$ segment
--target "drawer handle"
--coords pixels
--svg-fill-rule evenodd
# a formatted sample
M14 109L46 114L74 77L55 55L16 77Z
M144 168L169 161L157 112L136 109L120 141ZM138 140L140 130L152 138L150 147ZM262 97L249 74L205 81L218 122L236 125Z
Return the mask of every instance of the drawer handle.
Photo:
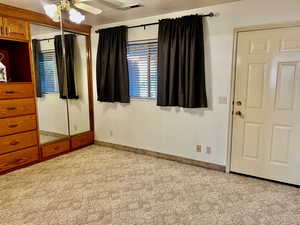
M14 94L16 92L14 91L7 91L4 93L9 94Z
M7 110L16 110L16 107L7 107Z
M18 124L13 124L8 126L10 127L8 128L14 128L18 127Z
M61 147L58 146L54 147L54 150L59 150L60 148Z
M15 164L22 163L24 159L20 158L21 159L16 159L14 162Z
M9 142L11 143L9 144L14 146L19 144L19 142L17 141L16 141Z

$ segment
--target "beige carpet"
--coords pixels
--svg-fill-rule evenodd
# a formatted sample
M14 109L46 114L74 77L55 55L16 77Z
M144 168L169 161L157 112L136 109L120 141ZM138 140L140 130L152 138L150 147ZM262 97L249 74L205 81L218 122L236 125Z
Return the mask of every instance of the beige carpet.
M158 225L182 225L186 224L201 225L289 225L300 224L300 189L293 187L269 182L236 175L229 175L219 172L182 164L175 162L96 146L92 146L82 150L27 168L0 177L0 224L13 225L99 225L109 224L120 225L145 225L149 224Z

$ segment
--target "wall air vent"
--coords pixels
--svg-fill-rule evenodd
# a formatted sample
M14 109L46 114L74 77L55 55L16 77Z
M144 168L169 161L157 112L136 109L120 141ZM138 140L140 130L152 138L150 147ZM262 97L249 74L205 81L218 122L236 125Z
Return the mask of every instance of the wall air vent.
M143 7L143 5L139 4L135 4L137 5L133 5L129 7L128 8L130 9Z

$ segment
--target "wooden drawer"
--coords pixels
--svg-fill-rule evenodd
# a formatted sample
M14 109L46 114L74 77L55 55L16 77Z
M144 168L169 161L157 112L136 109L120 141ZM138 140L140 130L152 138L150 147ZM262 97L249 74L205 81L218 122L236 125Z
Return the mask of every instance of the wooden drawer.
M2 136L14 134L26 131L28 131L36 129L36 116L34 115L29 115L27 116L15 117L3 119L0 119L0 136Z
M2 172L21 166L37 161L38 161L39 158L38 147L32 147L26 149L15 152L2 155L0 155L0 172Z
M68 151L70 150L69 143L69 139L61 141L54 143L46 144L42 146L41 145L42 153L43 158L47 158L51 156L57 155Z
M33 98L34 96L34 89L32 84L31 83L25 84L11 84L7 83L9 84L0 84L0 99L8 99L27 98Z
M81 135L71 137L71 149L73 150L90 145L91 143L92 145L94 141L93 138L93 134L92 132L88 132L90 133L86 133Z
M0 118L10 117L15 116L30 114L35 114L36 110L35 103L34 99L20 99L18 100L1 100L0 103Z
M4 26L4 36L9 38L11 39L28 40L28 25L26 21L13 18L3 18Z
M19 149L26 148L32 146L37 145L37 133L36 131L32 131L30 132L22 133L8 136L2 137L0 137L0 154L2 154L14 151Z

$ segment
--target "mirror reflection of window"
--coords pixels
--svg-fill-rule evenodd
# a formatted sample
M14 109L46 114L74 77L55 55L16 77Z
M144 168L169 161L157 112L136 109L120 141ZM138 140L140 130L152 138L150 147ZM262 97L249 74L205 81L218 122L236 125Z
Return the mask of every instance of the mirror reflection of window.
M39 55L39 63L40 69L39 73L41 82L41 90L42 94L57 93L59 92L57 74L55 51L41 51Z

